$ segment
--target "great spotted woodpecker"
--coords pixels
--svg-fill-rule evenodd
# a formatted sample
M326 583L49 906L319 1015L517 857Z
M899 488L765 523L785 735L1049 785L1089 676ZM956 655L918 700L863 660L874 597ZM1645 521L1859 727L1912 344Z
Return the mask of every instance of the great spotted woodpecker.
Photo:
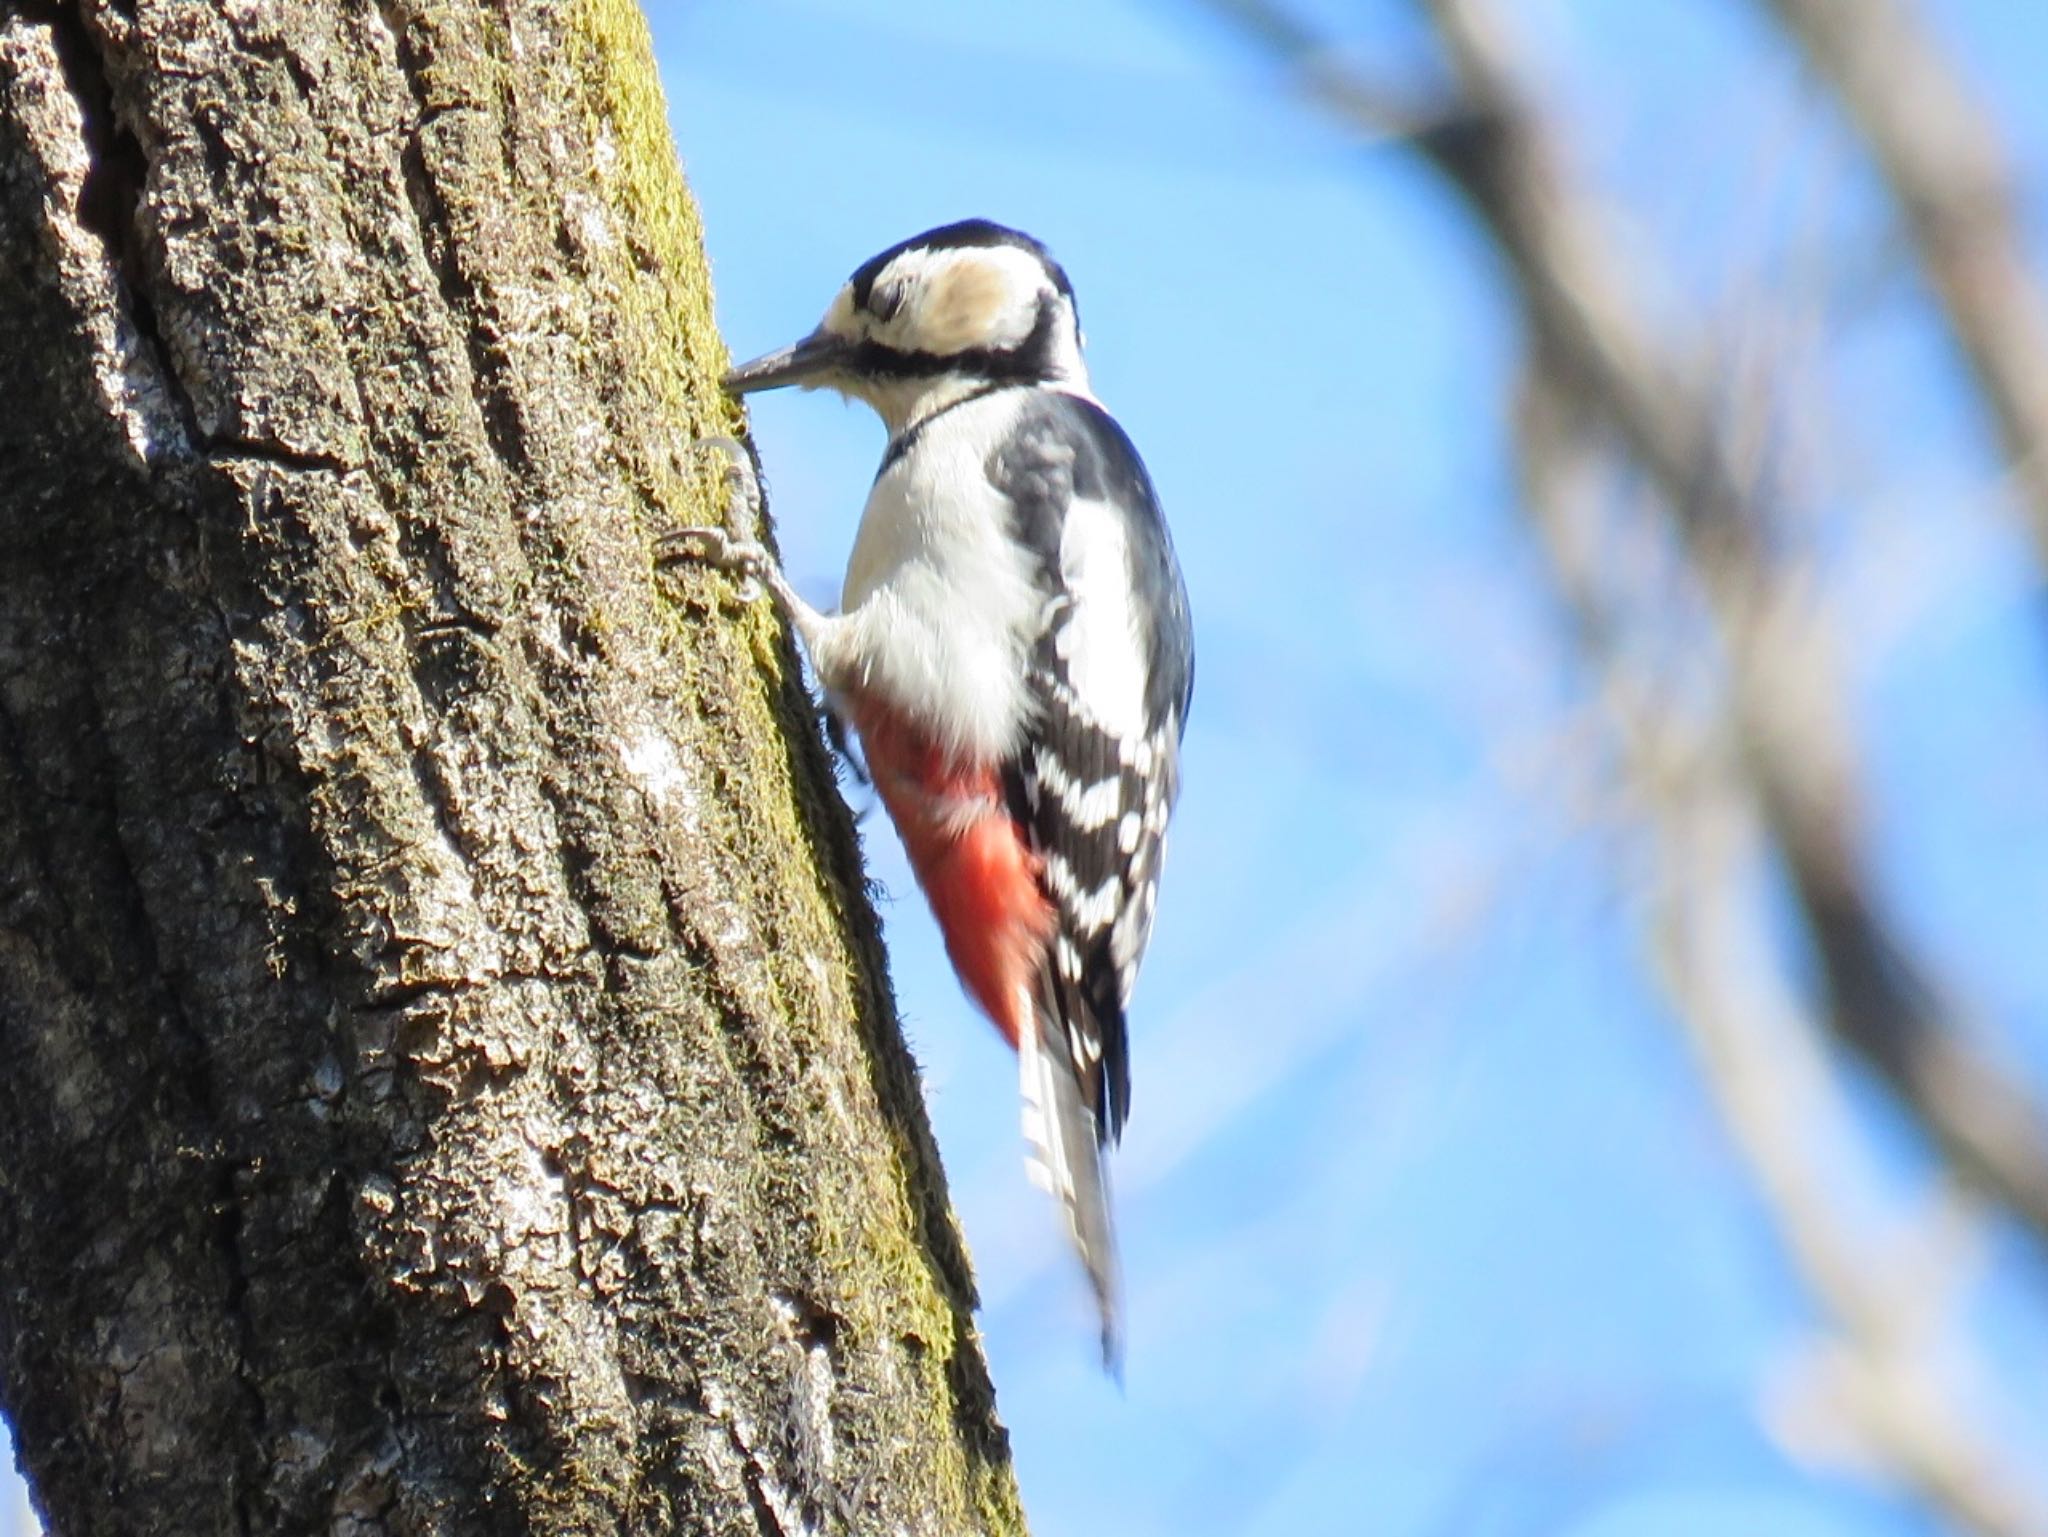
M801 637L834 707L858 732L875 787L900 834L965 989L1018 1051L1033 1176L1056 1195L1099 1304L1105 1362L1115 1368L1121 1351L1117 1263L1103 1148L1117 1140L1130 1106L1126 1010L1149 938L1194 669L1187 592L1151 481L1131 441L1090 392L1073 290L1065 273L1036 239L983 220L935 228L880 253L856 269L811 335L732 371L724 383L735 395L787 385L829 388L872 405L890 434L849 559L839 613L819 613L797 596L763 546L715 529L672 534L666 553L701 558L764 582Z

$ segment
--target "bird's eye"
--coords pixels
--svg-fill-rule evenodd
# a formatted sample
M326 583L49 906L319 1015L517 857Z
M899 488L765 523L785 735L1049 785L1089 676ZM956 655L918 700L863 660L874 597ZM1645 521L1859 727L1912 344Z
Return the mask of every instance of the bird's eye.
M876 290L871 294L868 307L876 323L885 324L892 320L901 308L905 297L905 288L901 285L892 285Z

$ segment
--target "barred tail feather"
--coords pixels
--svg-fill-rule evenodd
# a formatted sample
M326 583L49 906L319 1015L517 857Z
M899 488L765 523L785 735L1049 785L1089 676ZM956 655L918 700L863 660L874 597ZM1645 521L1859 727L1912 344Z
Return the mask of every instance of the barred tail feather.
M1069 1235L1086 1273L1098 1305L1105 1369L1120 1377L1122 1349L1118 1265L1106 1166L1103 1162L1095 1116L1088 1105L1073 1063L1064 1053L1046 1047L1044 1017L1033 1008L1027 1026L1019 1032L1019 1056L1027 1171L1033 1183L1058 1199ZM1050 1027L1065 1037L1056 1021Z

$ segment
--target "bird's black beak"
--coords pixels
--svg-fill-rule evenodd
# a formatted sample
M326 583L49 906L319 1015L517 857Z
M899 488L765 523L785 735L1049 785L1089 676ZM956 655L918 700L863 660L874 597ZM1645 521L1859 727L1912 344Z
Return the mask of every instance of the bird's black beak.
M848 349L844 341L820 329L794 344L735 367L723 379L725 391L736 396L790 385L815 386L843 365Z

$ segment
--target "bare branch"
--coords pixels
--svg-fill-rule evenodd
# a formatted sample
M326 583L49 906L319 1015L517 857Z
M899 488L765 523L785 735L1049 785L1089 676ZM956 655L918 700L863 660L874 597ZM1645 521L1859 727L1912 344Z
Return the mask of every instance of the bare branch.
M1968 1410L1941 1358L1939 1332L1945 1297L1923 1284L1913 1268L1871 1263L1872 1241L1849 1218L1837 1172L1856 1144L1853 1126L1817 1041L1817 1029L1742 902L1742 876L1753 868L1757 828L1730 755L1715 749L1733 733L1724 723L1688 720L1630 655L1614 592L1617 580L1582 518L1585 499L1575 477L1586 426L1537 369L1524 393L1518 435L1528 504L1621 747L1622 769L1656 840L1658 874L1652 921L1656 968L1736 1148L1750 1167L1767 1210L1807 1290L1839 1333L1833 1400L1887 1465L1962 1528L1991 1537L2017 1537L2048 1530L2048 1508Z
M1657 342L1595 206L1564 178L1545 131L1516 84L1506 30L1482 0L1424 0L1455 66L1461 104L1411 141L1458 189L1507 259L1530 328L1569 390L1601 415L1656 487L1708 602L1729 669L1730 714L1766 823L1787 865L1824 982L1827 1020L1836 1038L1879 1071L1959 1170L2012 1209L2039 1237L2048 1241L2048 1126L2028 1097L1949 1020L1944 1003L1867 888L1860 856L1851 734L1834 712L1843 696L1825 640L1795 591L1777 575L1763 540L1774 519L1716 412L1708 385L1683 350ZM1330 60L1301 27L1246 29L1290 65L1296 47L1309 47L1320 71ZM1230 0L1229 14L1273 9L1254 0Z
M2028 267L2010 179L1994 127L1907 4L1897 0L1760 0L1801 44L1814 67L1829 81L1864 138L1897 202L1946 321L1993 416L2041 562L2048 567L2048 303Z
M1846 1143L1847 1113L1789 985L1760 958L1762 946L1746 935L1738 889L1728 869L1739 811L1725 802L1686 811L1667 807L1655 943L1661 976L1692 1041L1706 1081L1810 1292L1837 1324L1850 1368L1836 1377L1837 1396L1867 1442L1922 1495L1961 1527L1992 1537L2026 1537L2048 1530L2048 1506L2039 1505L1986 1426L1975 1423L1942 1368L1939 1347L1941 1296L1927 1296L1909 1268L1871 1262L1873 1245L1847 1222L1824 1147Z

